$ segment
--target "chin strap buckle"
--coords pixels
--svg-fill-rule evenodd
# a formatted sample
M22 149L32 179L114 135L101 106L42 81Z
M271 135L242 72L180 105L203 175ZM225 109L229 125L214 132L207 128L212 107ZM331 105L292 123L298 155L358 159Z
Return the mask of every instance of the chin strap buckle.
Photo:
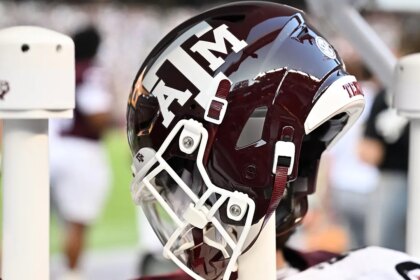
M224 79L220 81L220 82L215 95L208 104L207 108L205 110L204 119L209 122L219 125L223 120L226 113L228 103L227 101L227 97L230 91L231 83L228 79Z
M282 130L280 141L276 142L275 147L273 167L272 170L273 174L277 173L279 168L283 167L283 170L286 166L288 176L292 174L295 161L295 157L296 149L295 145L293 141L294 135L294 128L291 126L285 126Z
M275 146L275 150L273 166L272 170L273 174L276 174L277 168L278 166L282 166L287 167L287 175L291 175L292 174L295 158L295 145L293 142L283 141L278 141Z
M290 126L285 126L282 131L281 140L276 143L275 148L274 156L273 165L272 171L275 176L273 190L266 217L264 221L264 225L266 224L270 217L275 211L284 195L288 181L288 176L292 175L295 159L295 155L296 149L293 140L294 129Z

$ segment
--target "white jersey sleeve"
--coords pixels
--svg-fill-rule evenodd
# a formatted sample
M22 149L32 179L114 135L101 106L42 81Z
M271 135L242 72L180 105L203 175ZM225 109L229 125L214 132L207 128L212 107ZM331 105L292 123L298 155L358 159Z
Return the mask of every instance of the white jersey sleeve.
M106 74L102 68L98 67L92 67L84 74L84 82L78 86L76 96L76 101L79 111L86 115L91 115L108 112L111 108L112 104L112 99L107 87L106 78L105 80Z
M404 253L383 248L375 247L368 247L360 250L353 251L333 259L310 268L302 272L292 276L283 278L289 280L351 280L420 280L420 260L412 257Z

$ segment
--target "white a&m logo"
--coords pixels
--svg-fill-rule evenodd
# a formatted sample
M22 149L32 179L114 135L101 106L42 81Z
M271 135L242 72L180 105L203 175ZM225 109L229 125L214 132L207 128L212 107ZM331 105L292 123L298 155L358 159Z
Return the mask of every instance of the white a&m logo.
M10 91L10 87L8 82L6 81L0 80L0 100L3 100L6 94Z
M215 42L200 40L191 47L190 50L201 55L209 64L210 69L214 71L218 68L225 62L223 58L214 54L212 51L228 54L227 42L232 46L232 50L236 53L240 51L248 45L244 40L240 40L231 33L226 25L224 24L214 29L206 22L201 22L187 31L175 40L159 57L154 64L148 71L143 80L143 85L146 90L157 97L163 119L163 125L168 128L174 117L174 113L169 110L169 106L176 100L182 107L193 94L188 90L182 91L167 86L163 80L159 78L156 74L165 61L169 61L174 66L200 91L195 98L196 102L204 109L214 96L220 81L228 78L221 72L214 76L211 75L181 47L184 42L193 36L199 38L209 31L213 32Z

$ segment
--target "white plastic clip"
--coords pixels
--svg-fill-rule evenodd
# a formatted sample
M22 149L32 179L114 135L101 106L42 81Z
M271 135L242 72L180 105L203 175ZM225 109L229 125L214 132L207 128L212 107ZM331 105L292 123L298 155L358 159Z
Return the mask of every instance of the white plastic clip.
M293 169L295 158L295 146L293 142L283 141L278 141L275 146L275 149L273 167L272 171L275 175L276 171L278 162L278 158L279 156L284 157L290 157L290 164L288 168L288 175L291 175Z
M247 202L245 201L248 199L248 195L245 194L237 191L235 191L229 199L227 207L227 215L229 219L236 221L240 221L245 216L248 206Z
M186 210L183 215L183 218L189 223L195 227L202 229L209 223L209 219L208 221L205 213L201 210L203 208L198 209L194 207L194 204L190 203L189 207Z
M191 154L195 151L199 144L201 140L201 132L202 124L199 122L190 119L184 126L179 139L179 146L181 151L187 154Z
M210 101L207 106L205 111L204 118L206 121L217 124L221 124L221 123L223 120L226 113L228 103L227 100L214 96ZM219 114L219 118L217 119L210 117L209 114L210 109L213 102L215 102L222 103L222 107Z

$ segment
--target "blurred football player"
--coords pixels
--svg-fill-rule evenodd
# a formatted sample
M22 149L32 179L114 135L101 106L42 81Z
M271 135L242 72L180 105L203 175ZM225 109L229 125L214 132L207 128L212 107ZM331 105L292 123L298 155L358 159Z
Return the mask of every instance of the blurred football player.
M64 222L64 251L69 271L63 279L82 279L78 270L79 260L85 245L86 230L95 220L99 215L108 192L110 181L110 173L107 158L101 142L102 137L109 124L111 103L111 98L106 86L107 82L103 71L94 64L101 38L96 28L89 26L77 32L73 37L75 44L76 68L76 107L74 111L74 119L51 122L51 151L50 155L51 169L52 200L58 211L59 216Z

